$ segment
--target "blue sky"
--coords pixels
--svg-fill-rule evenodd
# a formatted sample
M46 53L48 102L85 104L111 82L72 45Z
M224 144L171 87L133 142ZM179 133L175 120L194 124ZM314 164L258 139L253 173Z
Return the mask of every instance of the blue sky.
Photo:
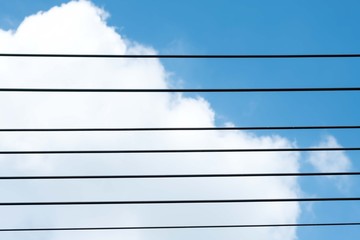
M154 47L161 54L302 54L312 53L359 53L360 21L360 1L294 1L209 1L205 3L200 1L152 1L107 1L95 0L94 3L110 13L109 24L116 27L118 32L130 39ZM208 60L180 59L163 61L167 69L175 74L174 78L183 81L183 87L195 88L240 87L248 88L259 87L359 87L360 67L360 59L294 59ZM240 126L314 125L357 125L360 114L356 107L360 97L358 93L260 93L203 94L217 112L217 123L221 125L228 121ZM315 203L310 211L303 211L300 222L326 222L357 221L360 210L358 203ZM14 0L0 3L0 27L4 29L15 29L24 17L41 10L48 10L51 6L68 1L58 1L34 2ZM337 130L335 131L296 131L276 132L294 141L301 147L309 147L317 144L324 135L332 134L342 146L357 147L359 140L359 130ZM335 186L335 181L313 178L301 179L301 188L308 194L315 194L319 196L359 196L360 192L356 186L359 182L357 177L350 177L347 191L339 191ZM298 235L300 240L311 239L356 239L360 234L360 230L355 227L343 228L299 228ZM354 152L346 154L352 159L352 171L357 171L360 167L356 160L360 155ZM303 154L302 171L314 170L306 161L307 155Z

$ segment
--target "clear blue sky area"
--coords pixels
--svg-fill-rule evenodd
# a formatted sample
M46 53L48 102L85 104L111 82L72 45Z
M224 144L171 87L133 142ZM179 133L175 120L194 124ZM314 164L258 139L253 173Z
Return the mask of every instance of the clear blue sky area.
M117 27L117 31L128 38L153 47L161 54L294 54L339 53L360 53L360 1L352 0L339 1L335 0L275 0L271 1L261 0L176 1L160 0L153 1L133 0L95 0L94 3L110 13L109 24ZM175 73L174 80L184 80L184 88L276 87L359 87L360 69L360 59L253 59L247 60L225 59L183 59L163 61L168 70ZM228 121L240 126L313 125L359 125L360 113L357 105L360 101L360 93L333 93L326 92L322 93L248 93L214 94L204 94L218 114L216 121L220 126ZM360 221L360 206L358 202L346 203L314 203L310 212L304 209L300 222L342 222ZM66 1L27 1L14 0L0 2L0 28L13 29L28 15ZM319 142L322 136L330 134L336 137L341 145L351 147L360 147L360 130L276 132L293 140L301 147L309 147ZM309 178L300 180L305 193L328 197L360 196L358 177L351 177L351 186L347 192L339 192L332 181ZM328 240L343 239L358 239L360 235L360 227L336 227L332 228L299 228L299 240L320 239ZM360 155L354 152L347 155L352 159L352 172L360 169L358 162ZM315 170L305 163L301 166L304 171ZM302 158L305 162L306 153Z

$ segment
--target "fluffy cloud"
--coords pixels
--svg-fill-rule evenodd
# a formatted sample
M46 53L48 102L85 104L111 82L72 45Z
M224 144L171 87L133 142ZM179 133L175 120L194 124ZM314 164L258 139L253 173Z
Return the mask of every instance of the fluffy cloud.
M34 127L214 127L215 113L206 99L186 97L180 94L152 93L1 93L0 98L1 119L0 124L3 128ZM0 226L5 227L37 227L102 226L183 225L277 223L295 223L300 213L299 203L265 203L261 204L216 204L198 205L118 206L16 207L0 208ZM110 200L255 198L294 198L299 196L299 187L296 178L201 179L62 181L23 181L1 182L1 201ZM219 153L131 155L77 155L1 156L0 169L2 175L59 174L110 174L207 173L276 172L297 172L299 154L284 153ZM25 18L15 31L0 31L0 52L51 53L147 54L156 54L155 50L123 38L113 29L106 24L107 13L87 1L74 1ZM158 59L38 59L0 58L0 82L2 87L95 88L166 88L172 84L168 74ZM197 148L269 148L294 147L287 139L277 136L259 136L246 132L227 132L97 133L1 133L0 147L5 150L98 149L174 149ZM26 233L27 239L132 239L182 239L186 238L227 239L251 238L256 239L296 239L296 229L292 228L264 229L142 231ZM1 233L4 239L18 239L25 235Z

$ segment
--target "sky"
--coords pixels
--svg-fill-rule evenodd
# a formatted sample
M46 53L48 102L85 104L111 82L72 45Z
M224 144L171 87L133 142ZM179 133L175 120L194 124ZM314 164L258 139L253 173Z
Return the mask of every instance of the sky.
M0 52L145 54L295 54L320 53L359 53L358 11L360 3L356 1L213 1L206 2L174 1L74 1L43 1L31 2L14 0L0 2ZM2 110L0 127L66 127L171 126L221 126L358 125L359 112L355 110L360 95L354 93L241 93L120 95L116 94L2 94L0 104ZM9 59L3 58L0 62L0 82L2 87L44 87L161 88L182 87L186 88L277 87L358 87L359 59L226 59L119 60ZM311 222L357 222L360 209L357 202L347 203L282 204L192 206L120 207L75 207L1 208L0 227L17 227L125 225L207 224ZM12 182L1 182L1 201L41 200L132 199L220 198L253 197L344 197L359 196L357 177L339 178L307 178L204 180L136 181ZM355 152L297 154L291 153L174 155L138 156L9 156L0 158L1 175L52 174L99 174L249 172L357 171L359 167L356 159L360 156ZM356 147L359 139L358 130L325 130L321 131L282 131L211 133L123 134L109 133L57 134L1 133L0 149L95 149L237 147ZM208 230L75 233L1 233L4 239L123 239L225 239L340 239L356 239L360 232L356 227L333 228L305 228L234 230Z

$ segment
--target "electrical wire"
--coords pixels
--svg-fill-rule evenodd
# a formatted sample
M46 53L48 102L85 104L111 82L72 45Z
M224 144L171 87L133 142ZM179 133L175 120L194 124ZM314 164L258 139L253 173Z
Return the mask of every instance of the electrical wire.
M274 202L310 202L347 201L360 201L360 197L342 197L336 198L277 198L243 199L229 199L191 200L153 200L131 201L74 201L65 201L43 202L0 202L0 206L47 206L60 205L64 206L69 205L136 205L169 204L200 204L239 203L257 203L261 202L265 203Z
M247 177L295 177L318 176L349 176L360 175L360 172L316 172L312 173L254 173L232 174L169 174L147 175L73 175L67 176L63 175L41 176L0 176L0 180L58 180L56 179L63 180L86 179L143 179L166 178L224 178Z
M329 129L360 129L360 125L327 125L317 126L311 125L313 126L269 126L231 127L179 127L161 128L157 127L153 128L0 128L0 132L92 132L115 131L133 131L131 132L140 131L222 131L245 130L299 130L306 130Z
M16 57L47 58L202 58L206 59L213 58L223 58L225 59L230 58L247 59L270 58L356 58L360 57L360 54L356 53L352 53L326 54L186 54L178 55L174 54L162 55L127 55L105 54L43 54L21 53L0 53L0 57Z
M327 91L325 92L354 91L360 91L360 87L333 87L335 88L327 87L315 88L309 87L304 88L227 88L219 89L221 88L211 89L149 89L117 89L113 88L109 89L89 88L79 88L75 89L67 88L0 88L0 92L70 92L74 92L78 93L85 92L90 92L94 93L99 92L136 93L161 93L184 92L320 92Z
M341 222L339 223L311 223L289 224L247 224L225 225L191 225L183 226L185 225L163 226L133 226L111 227L74 227L52 228L0 228L0 232L13 232L46 231L93 231L116 230L153 230L190 229L205 229L228 228L256 228L293 227L318 227L341 226L359 226L360 222Z
M236 149L148 149L144 150L142 149L134 150L136 149L128 150L61 150L39 151L0 151L0 155L16 155L39 154L136 154L173 153L210 153L219 152L217 153L226 152L302 152L325 151L359 151L360 147L342 147L326 148L320 147L322 148L272 148Z

